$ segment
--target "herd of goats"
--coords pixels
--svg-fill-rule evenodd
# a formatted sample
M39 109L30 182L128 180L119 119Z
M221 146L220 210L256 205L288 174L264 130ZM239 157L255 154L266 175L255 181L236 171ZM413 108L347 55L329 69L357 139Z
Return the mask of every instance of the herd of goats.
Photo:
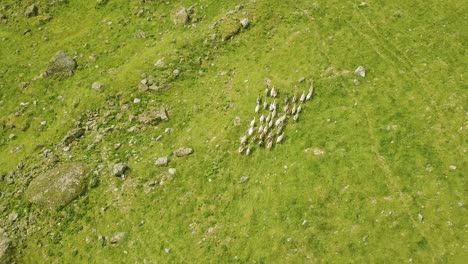
M307 94L303 91L299 98L295 95L290 99L286 94L283 101L284 105L281 111L278 101L278 90L271 84L271 80L267 79L266 82L265 97L263 98L259 95L256 100L255 115L251 121L247 133L240 138L240 146L238 152L241 154L250 155L253 147L256 144L261 147L265 147L268 149L272 149L274 143L279 144L283 140L284 134L283 130L288 118L292 118L296 122L298 121L302 108L303 103L310 100L313 95L314 89L312 84ZM270 97L270 104L268 101L268 97ZM258 114L260 116L257 121Z

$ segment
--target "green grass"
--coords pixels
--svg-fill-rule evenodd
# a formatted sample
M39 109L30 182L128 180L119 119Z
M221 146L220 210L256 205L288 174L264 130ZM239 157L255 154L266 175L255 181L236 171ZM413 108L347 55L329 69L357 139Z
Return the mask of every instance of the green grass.
M0 184L0 228L6 228L15 242L15 258L18 263L129 263L137 262L216 263L233 262L292 263L374 263L462 263L468 256L466 249L466 207L458 204L466 202L467 92L465 73L467 69L465 17L468 7L463 1L368 1L368 7L358 8L360 1L247 1L238 15L248 17L252 24L229 41L210 40L210 35L224 31L221 19L226 12L236 7L237 1L155 1L151 2L112 0L100 7L93 1L72 1L47 7L41 3L39 11L47 9L52 18L47 24L21 16L29 1L5 1L11 8L3 11L10 21L0 26L0 72L0 174L4 179ZM308 89L307 84L296 82L301 76L313 81L316 92L313 100L305 105L300 122L287 124L285 140L271 151L256 148L250 157L237 154L238 142L254 115L255 97L263 92L265 78L271 78L282 94L293 94ZM23 194L29 178L51 167L54 163L38 156L44 148L51 149L61 162L78 161L86 163L95 170L102 164L97 185L89 188L86 194L59 211L43 211L27 202ZM49 60L60 49L75 57L80 66L72 78L31 80L44 70ZM128 121L129 117L161 104L169 109L170 120L137 132L126 131L137 123ZM89 131L66 152L57 147L66 133L91 112L98 112L97 131ZM196 3L196 16L202 19L192 28L172 24L171 14L180 6L189 7ZM170 154L170 167L178 169L173 179L148 191L148 183L159 179L167 169L154 166L155 158ZM171 88L160 92L142 92L137 87L143 73L167 80ZM22 221L29 219L30 233L24 237L3 221L12 212L18 212ZM131 169L125 181L112 176L112 165L117 162L127 162ZM98 240L99 236L111 237L118 232L125 232L125 238L116 246ZM182 159L171 155L172 151L185 146L193 146L195 153ZM361 64L367 69L368 76L359 79L352 73ZM103 92L92 91L91 84L97 80L103 84ZM330 67L350 73L337 76L327 71ZM178 78L168 77L177 66L183 71ZM149 8L143 17L133 16L140 7ZM165 57L165 66L160 70L152 64ZM324 150L326 155L316 156L306 148ZM18 173L15 183L6 182L14 170ZM239 128L232 125L236 115L242 119ZM146 32L147 39L134 38L139 31ZM25 90L18 87L21 81L31 82ZM239 178L246 175L250 177L247 183L239 184ZM18 145L25 146L21 152L10 153ZM107 134L101 130L112 125L116 128ZM21 102L32 102L25 110L19 106ZM103 139L89 149L98 134ZM88 58L91 54L98 56L95 63ZM133 104L133 98L141 98L141 104ZM18 137L13 140L7 139L12 132ZM172 132L165 135L164 128L172 128ZM15 169L22 160L25 168ZM145 19L154 13L150 22ZM163 140L155 140L162 133Z

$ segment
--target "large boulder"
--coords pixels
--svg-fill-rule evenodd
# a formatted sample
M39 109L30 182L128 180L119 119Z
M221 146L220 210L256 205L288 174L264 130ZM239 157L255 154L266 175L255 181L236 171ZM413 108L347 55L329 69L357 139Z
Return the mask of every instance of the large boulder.
M53 208L64 206L71 202L85 191L88 174L85 165L78 163L71 163L67 164L63 164L34 178L31 182L26 191L26 197L30 202L42 207L54 209Z
M77 67L77 64L75 60L67 55L62 51L59 51L50 61L44 74L45 76L54 75L69 76L73 75L73 74Z
M1 228L0 231L0 262L1 264L10 262L12 246L11 241L6 234L1 231Z

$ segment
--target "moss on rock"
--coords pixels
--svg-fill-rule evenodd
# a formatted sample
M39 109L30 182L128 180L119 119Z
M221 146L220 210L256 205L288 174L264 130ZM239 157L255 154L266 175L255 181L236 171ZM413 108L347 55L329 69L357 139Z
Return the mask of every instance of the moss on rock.
M67 205L69 203L85 191L86 187L87 171L84 165L77 163L72 163L70 164L64 164L40 175L32 180L26 192L26 196L29 201L42 207L51 208L55 208Z

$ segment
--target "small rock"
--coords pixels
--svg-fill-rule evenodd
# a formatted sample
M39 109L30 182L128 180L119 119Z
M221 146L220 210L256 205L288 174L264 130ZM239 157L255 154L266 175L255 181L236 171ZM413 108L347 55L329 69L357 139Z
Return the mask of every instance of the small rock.
M126 164L122 163L117 163L119 164L115 164L113 168L113 175L118 177L124 175L125 173L129 168Z
M141 99L139 98L134 98L133 103L136 104L140 103L141 101Z
M421 223L424 219L423 215L419 213L418 212L418 218L420 222L421 220Z
M449 169L453 171L457 169L458 168L454 165L450 165L449 168Z
M187 24L190 19L190 17L189 13L187 9L183 7L182 7L178 9L177 9L174 15L174 19L173 20L174 24L184 25Z
M164 58L162 58L160 59L154 63L154 66L160 67L164 65Z
M161 140L163 136L162 135L158 135L155 140L158 141L160 141Z
M12 140L16 138L16 135L14 134L10 134L9 137L10 140Z
M150 111L143 113L138 116L138 121L143 124L148 125L157 125L162 121L167 121L169 118L167 112L165 108L162 108L158 111Z
M94 82L91 87L93 89L97 91L100 91L102 86L101 83L97 82Z
M360 81L357 79L353 79L353 82L356 86L360 85Z
M16 221L18 217L18 213L14 212L13 212L8 215L8 219L11 223L12 222Z
M27 88L29 85L29 83L27 82L21 82L19 85L20 88L23 89Z
M178 157L183 157L189 155L193 153L193 149L188 147L183 147L185 148L180 148L174 151L174 154Z
M164 131L164 133L168 133L166 134L171 133L171 128L166 128Z
M245 28L249 26L250 22L248 18L244 18L240 20L240 24L241 24L243 28Z
M354 74L364 78L366 75L366 71L364 67L363 66L359 66L354 72Z
M124 238L125 234L124 232L121 232L117 233L113 236L109 240L111 244L116 244L118 243Z
M81 137L85 134L85 129L83 128L79 128L69 131L68 133L64 138L62 141L64 145L68 145L72 143L75 140Z
M33 5L28 6L25 12L25 16L28 17L34 17L38 15L38 7L36 5L32 4Z
M234 120L234 126L239 126L241 121L240 117L238 116L236 116Z
M316 148L313 150L314 155L319 156L323 156L325 152L323 150Z
M66 55L63 51L59 51L51 60L48 65L46 70L43 74L47 76L50 75L58 75L69 76L73 75L74 72L77 67L77 65L76 61L72 58Z
M155 165L159 167L163 167L167 166L169 161L168 162L168 157L162 157L158 158L155 162Z
M171 168L167 171L172 175L174 175L176 173L176 169L175 168Z
M248 181L249 179L249 177L247 176L242 176L239 181L240 184L242 184Z
M180 75L181 71L180 69L174 69L173 73L175 77L178 77Z
M166 254L169 254L171 250L170 248L166 248L164 249Z
M12 248L12 243L7 234L3 233L0 228L0 263L10 263L11 254Z
M298 79L298 83L301 83L305 81L305 77L301 77Z

